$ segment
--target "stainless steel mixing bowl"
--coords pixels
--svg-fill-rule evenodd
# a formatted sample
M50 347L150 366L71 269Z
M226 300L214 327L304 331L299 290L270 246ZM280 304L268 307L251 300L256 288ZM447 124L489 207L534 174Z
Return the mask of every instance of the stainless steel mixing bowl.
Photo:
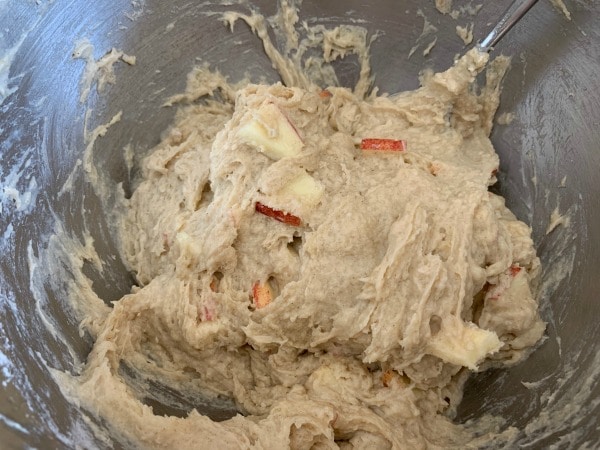
M132 279L119 260L105 220L107 204L102 204L80 175L75 177L67 195L57 195L84 150L84 113L90 109L86 124L89 131L122 110L122 120L95 144L95 161L100 171L129 189L130 174L126 167L123 146L131 143L138 157L155 144L172 119L175 109L161 107L166 98L183 90L188 71L202 60L236 80L246 73L255 78L278 79L255 37L240 23L231 34L210 11L247 8L242 6L217 7L190 0L95 0L36 1L6 0L0 3L0 48L12 50L0 53L0 197L3 203L0 218L0 448L69 448L90 438L98 448L121 447L121 443L94 440L91 429L100 426L64 399L45 367L73 371L73 356L66 351L65 340L83 360L92 343L86 336L81 337L59 291L50 287L61 283L31 282L28 254L38 255L57 219L65 223L65 231L79 237L87 225L105 264L101 275L90 265L84 269L94 282L92 287L107 303L128 292ZM533 448L596 448L599 444L600 305L597 294L600 289L600 87L598 73L600 58L600 3L589 0L565 0L573 16L570 22L548 1L539 2L495 50L513 56L513 66L504 84L501 111L516 114L512 124L496 127L492 137L502 160L498 187L517 216L530 223L545 270L540 299L547 324L547 339L527 361L508 370L494 370L475 375L469 382L456 421L463 422L491 413L506 419L502 429L512 425L520 430L511 441L498 446ZM465 51L454 27L474 20L466 12L456 21L435 11L433 1L377 0L303 1L301 18L326 25L359 21L372 32L383 31L371 46L376 86L389 93L417 87L420 68L442 69L450 65L455 54ZM138 58L136 66L116 65L116 83L99 96L94 90L85 104L79 102L84 61L71 57L77 42L85 37L94 45L96 59L114 47ZM475 19L475 37L482 37L508 4L508 0L485 3ZM427 58L420 55L431 39L425 39L411 58L406 57L424 27L417 8L437 27L437 43ZM336 65L342 83L349 85L356 79L357 61L350 56ZM569 216L570 224L545 234L553 209ZM275 1L255 1L265 15L275 12ZM45 317L57 325L59 334L53 335L40 318ZM455 0L455 8L467 5Z

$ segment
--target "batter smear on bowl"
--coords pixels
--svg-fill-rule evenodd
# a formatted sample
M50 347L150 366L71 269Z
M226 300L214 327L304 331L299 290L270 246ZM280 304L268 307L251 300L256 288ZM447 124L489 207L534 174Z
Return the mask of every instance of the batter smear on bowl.
M426 77L420 89L391 96L366 95L363 83L357 90L312 84L309 76L290 72L292 65L265 40L265 49L293 84L230 86L221 76L199 68L190 77L190 86L205 86L203 99L180 107L176 121L160 143L143 162L141 179L126 206L120 229L124 257L140 285L116 303L104 318L86 324L96 343L80 376L62 376L62 386L84 407L106 420L113 432L144 448L434 448L483 443L491 436L478 436L451 421L469 372L518 362L541 338L545 327L539 316L535 293L540 267L528 226L514 217L501 198L489 191L500 163L489 138L507 60L501 57L488 65L488 55L472 50L447 71ZM124 373L159 382L189 396L231 397L242 414L218 423L194 411L185 417L154 415ZM337 42L367 41L355 28L337 29ZM265 25L258 15L240 17L260 31ZM487 66L487 83L476 89L475 77Z

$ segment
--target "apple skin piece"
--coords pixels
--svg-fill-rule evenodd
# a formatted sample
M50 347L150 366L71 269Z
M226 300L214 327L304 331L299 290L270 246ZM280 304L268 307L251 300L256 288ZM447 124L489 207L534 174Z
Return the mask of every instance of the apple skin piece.
M274 160L297 155L302 151L304 144L297 130L278 106L273 103L267 103L260 106L257 110L247 114L247 119L240 127L237 132L238 137L245 143L250 145Z
M385 387L389 387L392 383L392 381L394 377L394 372L390 369L389 369L382 373L381 379L382 383Z
M520 266L516 265L512 265L509 270L512 277L516 277L520 272L522 268Z
M298 176L294 178L282 188L279 194L285 198L296 199L309 206L314 206L319 203L324 191L323 186L310 175L304 171L301 171Z
M210 309L208 307L204 306L203 309L204 317L204 321L210 321L214 320L215 316L214 312Z
M525 276L525 271L522 270L523 268L516 264L514 264L508 268L504 274L500 276L497 284L488 285L488 290L485 298L491 300L498 300L504 295L511 295L511 291L517 291L524 288L527 284Z
M294 215L287 213L283 211L271 208L257 201L255 205L255 210L260 213L264 215L286 224L298 227L303 223L300 218Z
M273 291L268 281L263 283L256 281L252 288L252 299L253 303L258 310L270 304L273 299Z
M389 139L371 138L363 138L360 145L361 150L372 151L397 152L401 152L407 149L406 141L402 140Z

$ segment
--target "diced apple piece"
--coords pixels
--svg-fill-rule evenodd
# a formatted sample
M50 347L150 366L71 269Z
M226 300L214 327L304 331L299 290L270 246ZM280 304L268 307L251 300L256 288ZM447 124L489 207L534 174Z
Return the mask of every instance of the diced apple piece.
M273 103L268 103L263 105L256 110L248 114L246 121L238 130L238 135L242 141L256 148L270 158L275 160L299 154L304 146L303 142L296 129L279 107Z
M252 299L255 306L258 309L262 308L270 304L273 299L274 295L273 290L268 281L263 283L258 281L253 284L252 290Z
M498 277L498 283L490 285L486 294L485 299L496 300L510 291L520 289L523 285L527 285L527 281L525 277L525 271L521 275L522 269L519 265L514 264Z
M324 90L320 91L319 96L322 98L328 98L332 97L332 93L328 90L326 89L322 89Z
M203 309L203 321L210 321L214 320L215 316L215 314L213 310L212 310L206 306L204 306Z
M281 189L280 193L282 196L298 200L304 204L311 206L316 205L320 200L324 190L321 184L314 179L313 177L304 171L302 171L298 176L293 179Z
M405 151L407 147L406 141L402 140L389 139L371 138L366 138L361 140L360 149L368 151L383 151L398 152Z
M217 317L217 308L215 303L213 299L208 299L205 304L200 307L197 312L197 319L198 323L205 322L209 322L214 321Z
M212 292L217 292L218 290L219 285L219 281L217 277L213 276L210 282L209 286Z
M286 224L294 226L300 226L302 222L300 218L296 216L277 209L271 208L257 201L255 205L255 210L260 213L264 215Z
M427 353L437 357L449 363L470 368L469 369L476 370L479 362L488 355L496 352L503 346L496 333L480 328L474 324L470 323L466 323L459 319L455 319L450 326L442 326L441 330L431 339L427 346Z
M520 273L522 269L520 266L516 265L512 265L509 269L511 277L515 277Z
M389 387L391 384L394 377L394 372L390 369L389 369L382 373L381 379L382 383L385 387Z
M169 238L169 235L166 233L162 233L163 241L163 253L165 253L169 252L171 246Z

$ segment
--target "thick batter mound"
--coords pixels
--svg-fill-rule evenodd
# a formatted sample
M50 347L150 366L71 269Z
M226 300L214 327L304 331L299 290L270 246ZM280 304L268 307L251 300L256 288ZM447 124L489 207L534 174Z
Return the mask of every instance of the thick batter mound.
M420 89L390 97L365 96L368 85L361 81L355 92L335 86L322 91L299 72L280 70L288 85L248 85L235 89L221 76L199 68L189 79L197 94L179 112L174 125L143 163L142 175L119 226L123 255L140 284L130 294L82 322L96 342L79 376L56 374L65 393L105 422L111 431L135 447L165 449L210 448L306 449L311 448L423 448L475 446L490 439L451 422L470 371L517 362L541 338L544 329L533 294L539 267L528 228L505 207L503 199L487 190L496 180L498 159L489 138L507 60L500 57L488 67L486 86L475 88L475 76L486 66L488 55L471 51L446 72L428 76ZM193 410L164 415L150 405L169 402L169 395L197 406L199 399L232 398L241 414L219 423ZM347 27L328 34L338 52L366 39ZM265 52L284 69L292 67L265 41ZM254 16L243 18L258 30L265 25Z
M506 61L495 62L488 70L488 84L477 94L473 88L475 76L487 63L487 55L471 51L448 71L428 77L421 89L391 97L359 98L345 88L320 89L251 85L234 92L219 76L212 77L211 92L202 103L182 108L172 129L144 162L142 180L132 196L122 228L123 251L141 286L115 304L108 316L97 324L97 339L83 374L69 388L84 406L107 420L114 432L145 448L432 448L474 444L473 435L451 421L468 373L491 364L512 364L540 339L544 330L532 292L539 269L528 226L514 218L502 199L487 189L494 182L499 160L488 138ZM138 380L155 380L185 396L232 397L243 415L217 423L193 411L186 417L156 416L133 385ZM209 80L211 75L199 70L197 79Z

